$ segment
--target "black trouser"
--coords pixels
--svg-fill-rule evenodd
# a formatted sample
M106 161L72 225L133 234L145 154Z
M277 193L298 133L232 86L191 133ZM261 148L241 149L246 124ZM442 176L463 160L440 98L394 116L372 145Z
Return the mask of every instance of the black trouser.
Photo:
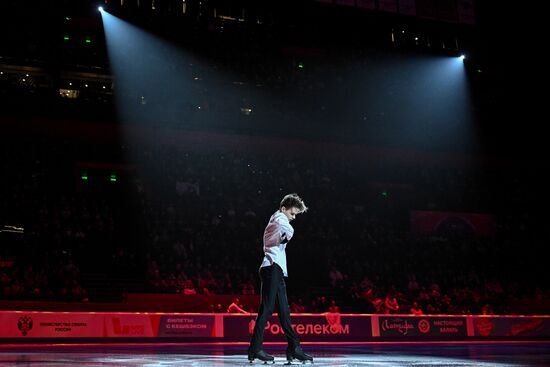
M275 263L273 265L260 268L261 290L261 301L253 332L249 350L255 352L262 349L264 329L273 312L276 303L278 307L277 310L280 323L288 342L289 348L294 348L298 346L300 341L297 334L292 328L290 317L290 310L288 302L285 283L282 270L280 266Z

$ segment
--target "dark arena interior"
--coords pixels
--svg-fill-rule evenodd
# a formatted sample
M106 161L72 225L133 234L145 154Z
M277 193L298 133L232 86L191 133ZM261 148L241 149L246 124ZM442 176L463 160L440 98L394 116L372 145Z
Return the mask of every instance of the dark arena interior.
M548 269L548 191L544 88L546 68L534 27L537 10L478 0L51 0L1 0L0 13L0 366L243 366L265 363L337 366L550 366L550 293ZM519 27L519 18L533 21Z

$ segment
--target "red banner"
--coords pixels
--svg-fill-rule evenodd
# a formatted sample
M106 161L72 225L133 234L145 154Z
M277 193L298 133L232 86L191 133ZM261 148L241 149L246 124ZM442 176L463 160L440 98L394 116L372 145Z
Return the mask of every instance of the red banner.
M103 317L98 318L96 314L90 313L73 313L51 312L15 312L0 312L0 338L17 338L21 337L34 338L52 338L67 337L71 338L84 337L104 337Z
M105 341L132 338L147 338L153 341L161 341L166 338L183 341L236 342L249 342L256 318L256 314L182 314L141 313L61 312L38 312L0 311L0 343L4 340L17 340L22 342L26 339L50 341L59 338L80 340L84 338L99 339ZM447 340L463 340L473 338L482 340L494 337L515 340L550 338L550 316L492 316L430 315L415 316L411 315L379 315L324 313L326 314L292 314L292 326L302 341L323 342L356 342L380 340L382 338L399 341L408 340L424 340L429 337ZM277 317L273 316L268 322L264 331L265 341L284 341L284 334Z
M372 316L373 334L374 337L393 337L402 338L432 336L448 338L459 338L468 336L466 317L439 317L409 316L398 315L394 316Z
M150 337L157 336L157 332L158 322L155 322L158 316L145 314L138 314L131 313L127 314L104 314L105 334L106 337Z
M436 235L444 237L455 236L467 236L471 235L480 236L493 236L496 232L496 221L493 215L484 214L447 212L422 211L411 211L411 232L418 234L431 235Z
M371 336L371 321L369 316L361 315L344 315L336 313L327 313L323 314L292 314L292 326L302 341L341 341L339 342L368 340ZM225 336L234 341L249 341L255 325L256 314L250 314L224 318L224 324ZM269 319L264 331L264 339L267 341L280 341L284 340L284 334L276 315Z
M224 335L223 315L213 314L209 315L165 315L161 316L158 332L158 337L223 337Z
M515 338L538 337L546 337L550 328L550 318L530 317L505 317L483 316L473 316L473 327L475 336L486 337L511 337Z

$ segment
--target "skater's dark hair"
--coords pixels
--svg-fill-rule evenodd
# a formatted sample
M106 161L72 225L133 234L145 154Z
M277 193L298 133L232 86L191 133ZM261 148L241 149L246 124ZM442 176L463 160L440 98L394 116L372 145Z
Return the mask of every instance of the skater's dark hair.
M282 200L280 204L280 207L284 207L288 209L293 207L297 208L300 212L301 213L306 212L308 208L307 207L304 202L296 193L291 193L293 194L287 194Z

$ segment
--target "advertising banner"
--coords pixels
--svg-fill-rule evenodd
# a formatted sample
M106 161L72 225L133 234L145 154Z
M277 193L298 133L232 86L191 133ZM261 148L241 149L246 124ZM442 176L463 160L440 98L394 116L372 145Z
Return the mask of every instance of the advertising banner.
M103 337L103 317L98 320L97 316L89 313L84 313L38 312L0 312L0 337L9 338L41 338L76 337Z
M458 337L465 337L468 335L466 317L436 317L414 316L399 315L393 316L389 315L385 316L378 316L374 315L372 318L373 329L371 334L375 337L394 337L398 338L419 337L426 337L424 336L449 338Z
M451 212L420 211L411 211L411 232L416 234L435 235L444 237L455 236L493 236L496 232L496 221L493 215L484 214Z
M160 317L160 322L158 330L158 337L194 337L213 337L222 338L224 335L224 330L223 315L217 315L214 314L210 315L164 315Z
M156 341L169 340L219 342L249 342L255 325L256 314L186 313L173 314L161 313L133 313L115 312L111 313L89 312L40 312L0 311L0 340L6 339L10 340L72 338L80 340L87 338L110 340L133 338L144 338ZM419 316L379 314L379 315L324 313L322 314L292 314L292 326L302 341L321 342L357 342L379 340L406 341L432 339L448 340L487 339L504 339L513 340L550 338L550 316L485 316L423 315ZM284 332L276 315L269 319L264 331L264 341L285 342Z
M515 338L532 337L546 337L550 336L550 318L532 317L505 317L483 316L472 316L473 322L474 336L485 337L511 337Z
M371 337L371 326L370 317L366 316L343 315L334 313L325 313L327 314L304 315L300 314L292 315L292 322L293 328L297 333L302 341L358 341L367 339ZM249 341L254 328L256 315L229 316L224 319L225 338L236 341ZM280 326L277 317L273 316L268 322L264 331L264 341L284 341L284 332Z
M158 328L158 316L151 314L129 313L110 313L104 315L105 335L107 337L150 337L157 336L156 332Z

